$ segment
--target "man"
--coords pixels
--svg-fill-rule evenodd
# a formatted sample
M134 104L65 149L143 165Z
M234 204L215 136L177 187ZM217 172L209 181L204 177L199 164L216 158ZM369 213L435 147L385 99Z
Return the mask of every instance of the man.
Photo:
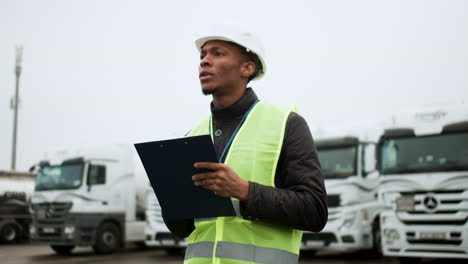
M187 249L184 263L190 264L207 263L297 263L303 230L319 232L324 226L327 219L326 193L313 140L305 120L294 111L294 107L272 105L258 100L253 90L247 87L248 82L259 79L265 74L266 66L261 43L252 33L233 30L207 36L196 41L196 45L200 53L199 76L203 94L212 96L211 110L212 114L209 118L203 120L188 134L191 136L211 133L220 163L197 162L194 167L211 171L192 176L194 185L206 188L221 196L231 197L238 216L184 221L166 221L167 226L172 232L181 237L189 236ZM281 87L284 91L288 93L288 87Z

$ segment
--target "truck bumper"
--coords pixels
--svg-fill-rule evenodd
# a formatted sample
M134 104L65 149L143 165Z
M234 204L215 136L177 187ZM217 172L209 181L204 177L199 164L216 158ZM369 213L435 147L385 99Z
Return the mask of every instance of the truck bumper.
M35 219L33 222L33 226L31 232L31 241L35 243L51 244L56 245L83 246L88 246L93 244L95 232L98 222L93 221L96 217L90 217L81 215L69 215L60 221L43 220Z
M94 244L96 232L97 228L102 221L106 219L114 219L122 224L125 216L116 214L111 216L102 214L68 214L59 220L49 219L33 219L33 222L30 233L32 242L53 245L85 246L90 246Z
M148 246L166 248L183 248L187 246L187 243L185 239L182 239L176 236L168 231L164 232L161 232L161 230L157 230L150 228L146 228L145 231L145 244Z
M399 220L393 211L384 211L381 215L380 221L381 225L382 245L383 254L387 256L406 257L419 257L442 258L468 258L468 221L461 225L434 225L422 224L406 225Z
M353 228L345 228L341 226L341 221L337 219L328 222L322 231L318 233L306 232L303 235L301 249L306 250L333 249L345 250L348 249L368 249L372 248L372 232L370 226L361 226L360 223L356 223Z

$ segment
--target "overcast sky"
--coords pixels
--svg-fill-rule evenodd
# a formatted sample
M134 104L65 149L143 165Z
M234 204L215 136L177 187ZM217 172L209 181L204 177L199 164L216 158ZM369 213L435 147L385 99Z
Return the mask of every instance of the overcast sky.
M17 169L24 170L40 160L47 149L62 146L116 142L137 142L181 136L209 113L210 98L201 95L198 77L199 56L193 42L207 26L220 23L235 23L251 27L263 40L267 55L268 72L262 80L250 83L261 99L272 103L295 104L313 131L341 124L352 124L360 120L379 120L404 109L435 105L468 104L468 1L439 0L345 1L135 1L38 1L0 0L0 169L10 168L13 114L9 107L15 84L14 68L16 43L24 45L23 70L21 77Z

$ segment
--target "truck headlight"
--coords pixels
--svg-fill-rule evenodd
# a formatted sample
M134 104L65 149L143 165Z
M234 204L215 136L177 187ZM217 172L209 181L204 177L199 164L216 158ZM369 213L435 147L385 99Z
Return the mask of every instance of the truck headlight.
M342 227L347 228L351 228L355 222L356 214L354 211L353 213L349 213L344 216L343 221Z
M30 230L30 235L35 235L36 234L36 230L35 226L31 225L30 224L29 232Z
M383 195L382 196L384 205L388 207L392 207L392 206L395 202L395 201L400 195L400 193L396 192L389 192L387 193L383 193Z
M75 229L75 227L73 226L65 226L64 231L65 234L70 234L74 233Z
M72 238L73 238L75 230L75 227L73 226L65 226L64 231L64 233L66 237L71 239Z
M384 229L383 233L384 239L385 237L386 242L391 243L392 243L396 240L400 239L400 235L398 231L395 229Z

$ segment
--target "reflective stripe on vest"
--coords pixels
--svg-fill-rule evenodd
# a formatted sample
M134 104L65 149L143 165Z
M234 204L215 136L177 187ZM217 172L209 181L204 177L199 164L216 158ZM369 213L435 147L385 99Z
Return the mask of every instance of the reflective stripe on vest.
M286 251L278 249L261 247L252 245L229 242L218 242L216 245L216 257L219 258L259 263L278 264L297 263L299 256L296 254ZM193 258L203 258L211 259L212 256L215 243L213 242L200 242L188 245L185 257L185 261L189 263L206 263L207 260L199 260L187 261ZM209 259L208 262L212 262Z
M246 220L241 217L217 217L219 218L195 219L195 229L189 237L186 257L184 263L189 264L196 264L207 263L211 264L258 263L285 263L297 263L302 235L301 231L273 224L263 220L253 221ZM268 104L260 101L252 110L234 138L227 154L225 161L242 179L273 187L277 164L281 150L287 119L294 108ZM208 134L210 124L209 118L200 122L198 126L190 132L189 136ZM233 203L238 205L239 201L233 198ZM237 215L240 216L240 212L236 211Z

